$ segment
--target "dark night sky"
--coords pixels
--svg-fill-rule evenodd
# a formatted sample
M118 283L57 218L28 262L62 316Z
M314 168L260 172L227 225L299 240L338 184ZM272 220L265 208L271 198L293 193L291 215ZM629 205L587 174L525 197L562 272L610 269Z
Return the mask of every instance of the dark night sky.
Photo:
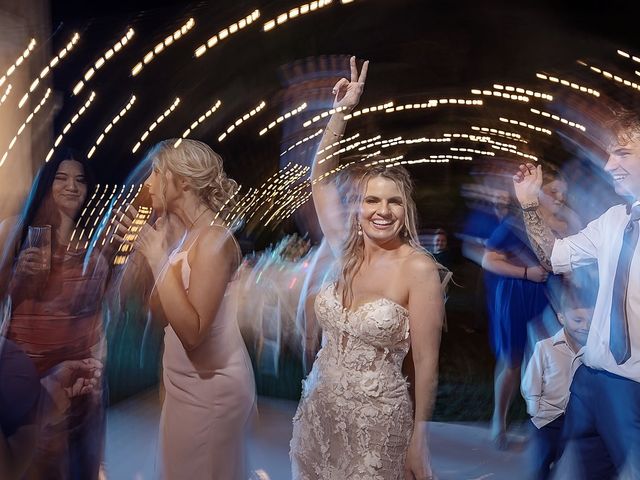
M352 54L372 61L362 107L393 99L397 104L444 96L471 97L469 88L490 88L493 83L515 84L536 90L551 89L535 78L537 71L555 72L608 92L611 86L575 63L580 58L623 71L626 78L634 78L633 67L615 54L617 47L640 54L634 1L555 1L484 1L358 0L348 5L334 4L264 34L262 23L298 4L291 1L250 2L246 1L177 2L163 1L88 2L52 1L53 50L61 47L76 29L83 35L75 53L57 70L54 80L63 107L55 119L59 130L92 90L98 94L96 104L65 141L86 152L101 130L134 92L138 103L113 131L94 157L100 176L107 181L122 181L144 152L131 155L131 148L143 131L177 95L183 100L178 110L152 133L144 148L163 138L177 136L218 97L224 107L191 135L208 143L224 157L227 171L241 183L255 186L276 170L281 149L313 131L313 127L286 140L278 130L258 139L257 130L287 109L281 100L284 84L281 66L311 57ZM483 110L442 109L434 112L368 117L351 123L350 128L365 133L382 132L385 136L440 133L480 123L501 128L497 115L527 114L529 109L491 99ZM77 99L70 90L91 63L130 28L137 30L132 42L95 77ZM136 77L129 76L130 69L155 44L191 17L195 18L197 28L160 55ZM192 56L195 48L221 29L257 8L263 12L256 24L229 38L198 60ZM268 107L222 143L217 142L218 134L229 124L263 99L268 100ZM428 167L411 171L424 185L438 184L451 176L453 167ZM532 138L531 147L556 157L554 162L562 162L567 154L557 143ZM429 147L412 155L443 153ZM455 171L465 175L466 165ZM320 94L329 98L330 88Z

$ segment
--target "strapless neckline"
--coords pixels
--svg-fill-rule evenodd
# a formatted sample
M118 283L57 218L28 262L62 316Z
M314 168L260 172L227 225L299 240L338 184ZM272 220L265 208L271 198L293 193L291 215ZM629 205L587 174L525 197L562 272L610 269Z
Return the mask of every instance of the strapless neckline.
M405 307L397 302L386 297L381 297L365 302L361 304L353 310L346 309L342 304L338 295L337 287L337 283L335 281L332 285L335 300L342 311L350 315L354 315L358 313L365 307L378 303L386 303L391 305L397 308L401 312L408 316L410 311Z

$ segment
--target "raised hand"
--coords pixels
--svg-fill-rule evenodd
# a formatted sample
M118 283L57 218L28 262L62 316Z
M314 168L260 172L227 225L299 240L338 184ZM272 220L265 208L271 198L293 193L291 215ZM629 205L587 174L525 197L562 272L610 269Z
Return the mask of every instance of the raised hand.
M538 203L543 180L541 165L536 166L531 163L521 164L519 169L513 177L514 188L517 199L522 207Z
M43 273L47 267L47 262L40 248L34 247L24 249L20 253L17 262L17 273L23 275L37 275Z
M135 247L146 259L153 271L163 266L168 256L167 230L168 224L162 216L153 227L147 224L143 225L135 242Z
M358 103L363 92L367 74L369 61L365 61L359 75L356 63L356 59L353 55L350 59L350 64L351 76L350 80L342 78L337 82L332 91L335 96L333 108L342 108L347 112L352 111Z

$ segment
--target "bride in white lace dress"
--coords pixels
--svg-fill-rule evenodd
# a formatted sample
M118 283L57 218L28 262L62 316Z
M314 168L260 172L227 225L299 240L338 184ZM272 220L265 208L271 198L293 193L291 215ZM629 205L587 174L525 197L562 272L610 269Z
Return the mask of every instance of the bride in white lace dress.
M294 419L290 453L294 480L383 480L432 478L428 441L427 424L433 405L437 383L437 365L444 305L443 295L437 263L419 247L416 230L416 208L411 196L411 183L407 171L401 167L373 166L356 178L344 208L331 172L338 164L337 141L343 136L346 124L344 117L357 105L363 90L368 64L364 63L360 75L353 57L351 63L351 80L341 79L334 88L336 113L331 117L324 133L313 168L313 199L322 230L338 261L337 281L324 286L316 297L315 313L323 332L322 347L304 384L302 397ZM403 361L410 350L415 374L415 405L411 400L408 382L402 372Z

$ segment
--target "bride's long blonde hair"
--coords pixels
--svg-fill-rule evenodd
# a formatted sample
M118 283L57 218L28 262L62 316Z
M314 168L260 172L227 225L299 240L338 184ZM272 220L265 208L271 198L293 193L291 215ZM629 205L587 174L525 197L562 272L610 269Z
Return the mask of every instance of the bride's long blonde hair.
M378 165L364 169L359 169L350 175L351 180L347 186L346 200L348 211L348 232L342 250L339 279L342 289L342 303L345 308L350 308L353 301L353 295L352 282L364 260L364 241L363 236L358 234L359 226L359 211L369 179L377 177L385 178L393 181L401 193L405 212L403 225L400 235L401 240L416 250L431 256L419 243L417 231L417 210L415 202L412 197L413 191L413 183L408 172L404 167Z

